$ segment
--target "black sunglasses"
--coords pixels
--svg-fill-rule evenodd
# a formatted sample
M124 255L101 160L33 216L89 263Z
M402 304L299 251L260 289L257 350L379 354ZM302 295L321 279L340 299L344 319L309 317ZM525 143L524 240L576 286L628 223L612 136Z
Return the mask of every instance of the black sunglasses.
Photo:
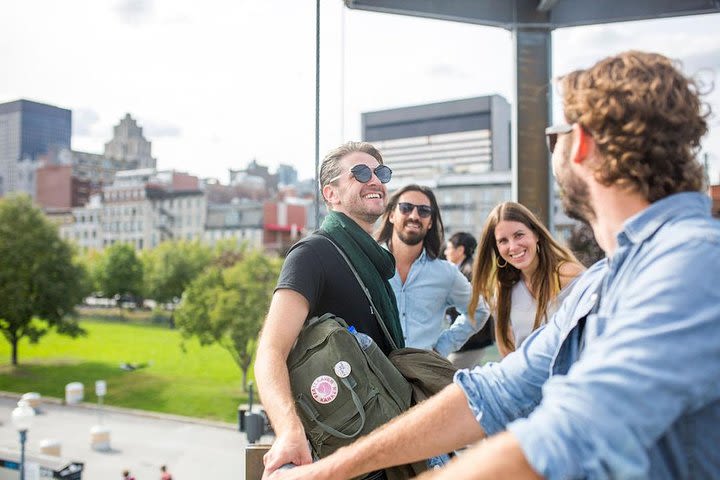
M397 204L399 211L404 215L408 215L417 207L418 215L422 218L428 218L432 213L432 207L427 205L416 205L412 203L406 202L401 202Z
M557 143L558 136L561 134L566 134L571 133L574 125L566 124L561 124L557 125L551 126L545 129L546 142L549 153L553 155L555 147Z
M392 177L392 170L384 164L379 165L373 170L368 166L364 164L359 164L352 167L349 173L358 181L362 183L366 183L370 181L373 171L382 184L389 183ZM329 181L328 183L331 183L343 176L345 174L340 174Z

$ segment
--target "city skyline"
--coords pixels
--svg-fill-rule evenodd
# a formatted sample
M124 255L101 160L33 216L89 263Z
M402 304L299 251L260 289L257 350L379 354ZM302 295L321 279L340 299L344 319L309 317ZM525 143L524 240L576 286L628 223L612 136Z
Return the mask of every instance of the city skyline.
M173 169L226 181L229 169L239 169L254 159L274 169L281 163L293 165L304 179L314 175L314 121L315 2L256 1L231 2L213 0L199 8L193 2L164 0L78 1L66 5L44 0L29 0L12 6L0 20L0 54L7 72L0 81L0 103L24 98L73 110L72 149L100 154L116 123L128 112L136 119L150 141L160 169ZM321 1L321 154L345 140L360 138L360 113L498 93L513 103L511 35L507 31L489 27L344 9L341 0ZM556 30L553 36L553 71L555 75L588 66L600 58L632 48L654 50L682 61L688 74L699 73L706 84L717 80L720 69L720 14ZM720 182L720 122L716 113L710 121L711 129L702 146L710 155L712 184ZM720 92L717 87L705 100L720 113ZM24 28L32 18L33 30Z

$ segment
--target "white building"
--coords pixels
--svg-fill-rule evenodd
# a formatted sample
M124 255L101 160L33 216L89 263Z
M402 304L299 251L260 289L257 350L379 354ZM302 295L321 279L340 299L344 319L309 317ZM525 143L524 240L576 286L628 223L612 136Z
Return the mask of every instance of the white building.
M59 226L59 233L63 239L71 241L84 250L93 249L101 249L103 245L102 218L103 208L101 194L91 195L90 200L85 206L72 209L73 223L64 223Z
M213 245L222 240L232 239L239 243L245 243L252 248L263 248L263 202L235 199L229 204L211 204L207 206L207 216L203 238L203 242Z
M203 192L197 188L197 178L171 171L158 172L154 169L141 169L118 172L113 184L103 189L103 214L102 218L103 240L103 247L119 242L129 243L139 249L149 249L166 240L194 240L201 239L205 221L206 203Z
M61 237L75 243L82 249L101 249L118 242L130 244L139 250L152 248L166 240L204 240L207 204L204 193L191 185L195 177L171 171L157 172L153 169L119 171L114 182L103 188L103 195L93 195L87 205L72 209L72 221L58 222ZM262 241L262 233L239 232L241 238L257 243L256 236Z

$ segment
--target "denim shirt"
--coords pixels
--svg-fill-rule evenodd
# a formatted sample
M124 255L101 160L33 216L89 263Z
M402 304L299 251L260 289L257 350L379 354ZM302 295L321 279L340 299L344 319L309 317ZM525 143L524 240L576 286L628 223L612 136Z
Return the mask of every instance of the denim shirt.
M461 348L470 336L484 326L489 316L489 309L484 302L480 301L475 316L475 327L467 318L467 309L472 292L472 287L466 278L454 264L444 260L429 258L424 248L421 254L413 263L403 284L397 271L390 281L396 296L398 309L406 346L425 349L434 349L440 354L445 356ZM450 307L455 307L460 314L452 325L445 329L445 311Z
M659 200L628 220L617 237L618 247L612 258L600 261L579 278L576 287L548 323L529 336L520 349L499 363L456 373L455 382L464 390L470 407L488 436L507 428L517 438L526 457L536 471L550 479L720 479L720 233L720 222L710 218L710 199L699 193L681 193ZM579 320L585 317L584 330L580 339Z

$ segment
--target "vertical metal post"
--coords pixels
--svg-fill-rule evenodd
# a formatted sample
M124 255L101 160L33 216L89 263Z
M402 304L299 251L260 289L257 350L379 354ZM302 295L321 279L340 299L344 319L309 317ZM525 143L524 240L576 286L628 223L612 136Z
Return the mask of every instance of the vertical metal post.
M103 424L103 400L104 396L100 395L99 397L98 395L98 407L99 405L98 412L98 424L101 425Z
M315 76L316 80L315 89L315 180L316 190L314 210L315 222L315 229L319 228L319 208L320 198L319 175L319 158L320 154L319 150L320 122L320 0L316 0L316 63Z
M513 30L513 47L516 60L516 70L515 75L516 95L513 116L513 165L514 169L513 196L537 215L540 220L549 225L551 206L551 179L548 152L545 145L544 130L550 118L550 99L552 86L549 80L551 75L551 29L517 28Z
M27 430L19 430L20 444L20 469L19 474L20 472L19 480L25 480L25 446L26 442Z
M248 383L249 390L248 407L248 412L252 412L254 391L253 390L254 384L252 381Z
M341 42L340 46L341 50L340 55L340 61L341 65L340 72L340 120L341 118L340 127L340 136L342 144L346 141L345 138L345 69L346 67L345 60L346 28L345 7L341 8Z

